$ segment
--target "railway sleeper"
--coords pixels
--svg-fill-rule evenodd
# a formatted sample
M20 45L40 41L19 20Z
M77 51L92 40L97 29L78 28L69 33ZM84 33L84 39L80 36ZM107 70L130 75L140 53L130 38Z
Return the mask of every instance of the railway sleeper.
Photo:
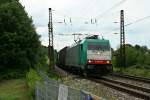
M118 85L118 84L111 83L104 80L100 80L102 81L97 81L99 82L110 87L120 91L125 92L136 97L141 98L146 100L150 100L150 93L145 93L137 90L131 89L127 87Z

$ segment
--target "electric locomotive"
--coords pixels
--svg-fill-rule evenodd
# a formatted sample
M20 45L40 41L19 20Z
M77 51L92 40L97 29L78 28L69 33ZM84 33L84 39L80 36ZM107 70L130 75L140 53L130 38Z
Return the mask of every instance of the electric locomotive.
M111 58L112 58L111 51L111 47L109 41L110 40L102 39L104 38L100 39L99 40L98 35L94 35L94 36L87 37L84 39L80 41L74 45L69 47L66 47L62 49L58 52L58 66L59 66L65 69L69 69L85 75L92 75L97 76L101 75L106 74L112 71L112 67Z

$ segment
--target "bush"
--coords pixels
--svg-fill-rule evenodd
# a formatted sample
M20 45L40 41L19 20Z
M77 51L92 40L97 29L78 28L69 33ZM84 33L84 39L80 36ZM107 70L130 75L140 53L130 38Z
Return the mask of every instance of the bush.
M25 70L23 71L19 69L6 69L4 70L5 69L1 70L0 75L0 80L6 79L5 80L11 79L15 79L24 78L26 75L27 70L26 72Z
M34 69L30 69L26 76L27 82L29 89L30 95L34 97L35 95L35 91L36 83L37 81L41 81L42 80L40 76L38 74Z

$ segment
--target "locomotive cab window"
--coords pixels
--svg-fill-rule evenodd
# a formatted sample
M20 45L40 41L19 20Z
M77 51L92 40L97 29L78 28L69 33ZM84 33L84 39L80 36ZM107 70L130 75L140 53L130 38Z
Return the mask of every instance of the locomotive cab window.
M89 45L88 43L88 50L102 50L106 51L110 50L110 48L109 44L102 44L104 45L100 44L94 44L90 43Z

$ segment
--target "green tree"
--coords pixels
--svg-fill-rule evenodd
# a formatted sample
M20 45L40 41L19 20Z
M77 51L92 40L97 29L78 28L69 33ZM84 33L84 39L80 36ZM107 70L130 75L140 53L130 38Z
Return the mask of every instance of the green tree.
M149 66L150 69L150 50L145 46L141 46L137 45L133 46L129 44L126 44L125 49L126 47L126 67L134 66L135 65L139 65L137 66L141 67L146 65L147 68ZM120 55L119 50L121 49L116 49L118 50L114 51L113 58L113 64L116 66L122 67L120 65Z
M5 4L3 3L7 3L13 1L15 1L13 0L0 0L0 5ZM18 1L18 0L14 0L16 1Z
M120 49L117 50L112 53L113 54L112 61L113 66L120 67L121 67L121 63L120 54Z
M144 63L145 57L144 53L138 50L137 53L136 62L141 65L145 64Z
M19 0L1 0L0 3L1 3L0 6L0 68L8 68L27 69L31 66L35 66L38 64L40 57L40 46L39 36L36 34L34 26L32 23L32 19L28 17L28 15L25 11L23 6L17 1Z
M150 52L146 52L145 59L144 64L145 62L145 64L150 66Z

